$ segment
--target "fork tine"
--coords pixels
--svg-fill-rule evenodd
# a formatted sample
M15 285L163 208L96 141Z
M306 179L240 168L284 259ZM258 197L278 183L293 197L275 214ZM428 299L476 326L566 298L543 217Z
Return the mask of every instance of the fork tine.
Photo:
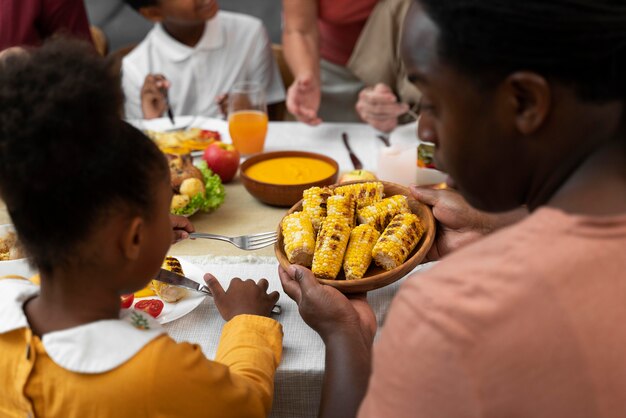
M250 242L255 242L260 240L273 239L277 239L277 235L266 235L264 236L251 236L246 239L245 240L245 241Z
M266 247L272 245L277 241L275 240L270 240L272 241L260 242L254 243L243 249L251 250L254 250Z
M267 232L249 235L246 237L251 238L256 238L267 237L276 236L278 232L274 231L269 231L271 232Z
M257 240L248 242L247 245L248 247L253 246L269 244L273 243L277 241L275 238L271 238L269 239Z

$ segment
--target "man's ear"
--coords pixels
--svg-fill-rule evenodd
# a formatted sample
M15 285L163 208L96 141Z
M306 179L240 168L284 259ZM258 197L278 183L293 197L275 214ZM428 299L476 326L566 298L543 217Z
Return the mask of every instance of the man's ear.
M143 235L144 233L144 222L142 218L138 217L133 217L129 223L127 228L122 237L121 241L122 253L129 260L134 260L138 259L141 252L141 248L144 243L145 239Z
M161 12L161 10L159 6L148 6L146 7L142 7L139 9L139 13L144 17L149 20L155 22L160 22L163 20L163 16Z
M524 71L519 71L508 76L504 83L515 115L515 123L518 131L525 135L529 135L535 132L545 123L550 111L552 98L551 87L547 80L542 76L532 72Z

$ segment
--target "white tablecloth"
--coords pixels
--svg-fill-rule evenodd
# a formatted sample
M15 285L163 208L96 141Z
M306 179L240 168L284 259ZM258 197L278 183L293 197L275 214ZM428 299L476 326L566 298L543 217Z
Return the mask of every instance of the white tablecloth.
M205 272L212 272L226 288L232 277L259 279L263 277L269 279L269 291L278 290L281 294L279 302L282 308L282 314L275 317L283 326L284 336L282 361L276 373L274 404L270 417L317 417L324 366L324 347L320 337L304 323L298 313L296 304L283 293L277 273L278 262L272 257L245 256L241 257L183 257L197 265ZM207 298L198 308L180 319L164 325L168 332L175 340L198 343L208 358L214 358L222 327L224 324L211 298ZM368 300L375 312L380 330L390 303L402 280L389 286L369 293ZM417 271L426 266L420 266Z

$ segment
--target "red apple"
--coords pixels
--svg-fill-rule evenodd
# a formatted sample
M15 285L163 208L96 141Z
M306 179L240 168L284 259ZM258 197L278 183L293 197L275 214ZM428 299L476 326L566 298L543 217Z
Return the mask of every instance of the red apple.
M203 157L209 167L214 173L218 175L223 183L227 183L232 180L238 170L240 158L239 152L235 149L233 145L220 142L214 142L207 147L204 152Z

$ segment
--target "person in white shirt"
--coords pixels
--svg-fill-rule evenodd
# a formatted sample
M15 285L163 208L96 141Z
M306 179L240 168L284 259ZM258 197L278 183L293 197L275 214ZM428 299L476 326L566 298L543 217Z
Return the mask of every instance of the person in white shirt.
M267 104L284 101L284 90L278 69L272 54L270 41L260 20L243 14L219 11L216 0L124 0L145 17L157 23L144 40L122 60L122 83L125 96L125 118L160 118L167 109L166 97L174 115L197 115L218 117L222 114L219 103L237 81L253 81L258 83L265 89Z

